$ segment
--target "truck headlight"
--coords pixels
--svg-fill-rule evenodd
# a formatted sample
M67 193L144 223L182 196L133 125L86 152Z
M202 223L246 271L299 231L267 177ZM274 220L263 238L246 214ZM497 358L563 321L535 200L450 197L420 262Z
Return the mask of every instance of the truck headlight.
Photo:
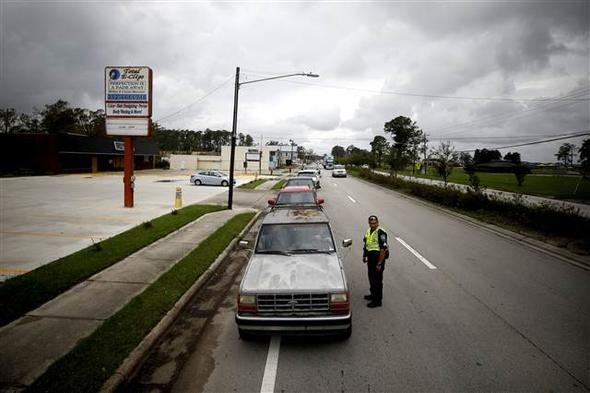
M348 302L348 294L346 293L332 293L330 296L330 303L344 303Z
M251 305L256 303L256 299L255 295L245 295L243 294L239 296L239 303L242 304L246 304Z

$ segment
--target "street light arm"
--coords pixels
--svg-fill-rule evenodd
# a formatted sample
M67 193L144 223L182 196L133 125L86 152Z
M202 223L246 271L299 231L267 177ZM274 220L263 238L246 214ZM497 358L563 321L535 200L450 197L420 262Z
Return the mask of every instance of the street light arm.
M319 76L319 75L311 73L293 73L295 74L290 74L273 77L264 78L250 81L242 82L239 83L240 86L246 84L264 81L277 79L290 77L295 76L320 77Z

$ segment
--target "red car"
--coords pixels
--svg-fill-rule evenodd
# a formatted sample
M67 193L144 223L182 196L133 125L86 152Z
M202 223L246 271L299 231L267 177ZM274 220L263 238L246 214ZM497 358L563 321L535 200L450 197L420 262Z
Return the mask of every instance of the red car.
M316 192L307 186L286 186L278 193L276 198L267 200L269 205L275 207L305 206L321 206L324 202L324 198L318 198Z

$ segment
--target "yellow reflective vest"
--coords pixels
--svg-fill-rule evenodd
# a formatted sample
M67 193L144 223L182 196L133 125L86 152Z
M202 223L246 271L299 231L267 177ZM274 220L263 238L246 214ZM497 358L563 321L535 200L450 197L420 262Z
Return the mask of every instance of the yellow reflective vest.
M380 228L376 228L371 234L371 230L372 229L368 228L365 234L365 249L368 251L378 251L380 250L378 237L379 229Z

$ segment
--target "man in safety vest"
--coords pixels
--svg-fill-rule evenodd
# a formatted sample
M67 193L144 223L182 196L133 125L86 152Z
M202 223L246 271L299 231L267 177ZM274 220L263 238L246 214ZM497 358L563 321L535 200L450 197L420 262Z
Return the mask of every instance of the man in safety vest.
M379 223L378 219L375 215L371 215L368 219L369 226L363 239L364 243L363 252L363 262L367 263L368 271L368 275L370 286L370 294L363 297L367 300L371 300L366 306L373 308L382 306L383 273L385 261L388 257L387 233L379 228Z

